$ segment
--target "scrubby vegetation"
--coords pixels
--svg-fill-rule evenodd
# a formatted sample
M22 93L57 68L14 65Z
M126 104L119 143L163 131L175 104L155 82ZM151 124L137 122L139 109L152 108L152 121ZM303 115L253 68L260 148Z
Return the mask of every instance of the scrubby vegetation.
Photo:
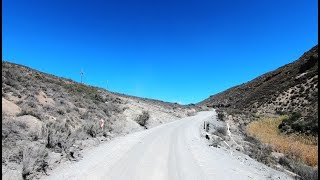
M300 113L296 112L294 112L291 114L286 118L279 124L279 128L282 132L289 133L294 133L296 132L305 134L310 135L317 136L318 134L318 119L314 117L310 116L308 116L302 117Z
M247 132L252 136L256 137L264 143L269 144L275 152L276 151L281 152L286 154L295 159L303 162L310 166L318 166L318 139L317 137L298 134L291 134L289 135L281 133L278 127L283 120L287 118L286 116L282 116L277 118L267 118L252 122L247 127Z
M2 98L9 100L17 105L21 108L21 112L12 117L2 112L2 142L3 152L2 159L3 165L12 163L23 164L23 169L22 171L24 179L32 179L40 173L45 173L47 168L52 168L53 164L49 164L48 154L59 153L59 158L66 158L72 160L78 160L77 153L82 148L81 145L75 146L76 141L100 137L107 137L106 134L112 132L114 120L122 121L121 114L124 108L121 105L122 101L114 95L98 88L77 83L71 80L59 78L55 76L32 70L26 67L6 62L2 62ZM99 125L99 121L102 117L105 121L105 126L102 130ZM30 143L35 147L29 147ZM35 127L33 124L39 124Z
M96 102L105 102L105 100L98 91L98 88L82 84L78 84L78 83L76 84L64 84L65 89L66 89L71 93L77 95L81 95L85 98L91 99L92 100Z
M227 135L227 128L224 126L219 126L221 127L217 127L216 130L216 134L221 137L223 137Z
M251 136L245 135L244 141L249 142L249 146L246 146L245 150L248 155L252 158L257 160L258 161L267 165L272 165L277 161L271 156L272 150L272 149L268 144L264 144L262 143L257 139Z
M283 166L284 166L293 172L294 172L299 175L301 179L308 180L318 180L318 168L316 167L311 167L299 162L294 161L286 156L279 158L279 163Z
M23 151L23 166L22 175L23 179L31 179L35 178L36 175L40 173L46 173L46 171L48 167L48 151L43 144L42 144L38 142L31 142L31 143L27 145L25 149Z
M217 114L218 120L223 121L224 119L224 115L223 111L219 110L216 110Z
M231 114L255 113L259 112L260 115L275 114L286 114L290 116L294 112L300 113L301 117L296 120L290 117L287 121L284 122L283 131L292 132L299 132L317 136L318 124L318 44L296 60L275 70L262 75L246 83L236 86L214 95L197 104L210 107L223 108Z
M289 169L295 172L305 179L314 179L315 170L311 166L318 166L318 66L318 44L296 60L275 70L262 75L246 83L236 86L214 95L203 101L197 104L221 109L229 116L232 116L232 121L241 131L240 135L244 137L246 153L258 160L267 164L273 164L276 160L272 157L271 152L282 152L292 161L292 165ZM219 119L223 119L223 115L218 112ZM267 116L272 117L281 116L278 118L262 118Z
M3 172L14 170L16 172L21 173L24 179L35 179L41 174L45 174L47 170L55 167L57 163L63 160L78 161L81 157L81 150L88 146L96 145L101 141L107 140L122 133L126 133L130 130L124 130L127 117L124 115L124 111L129 108L128 101L142 101L147 107L151 106L169 116L184 115L191 109L200 109L196 106L186 106L149 99L130 96L110 92L100 88L78 83L72 80L58 77L31 69L27 67L2 61L2 98L18 109L16 113L10 114L11 108L3 106L2 117L2 146L3 150L2 157ZM149 112L143 111L135 120L142 126L146 128L150 117Z

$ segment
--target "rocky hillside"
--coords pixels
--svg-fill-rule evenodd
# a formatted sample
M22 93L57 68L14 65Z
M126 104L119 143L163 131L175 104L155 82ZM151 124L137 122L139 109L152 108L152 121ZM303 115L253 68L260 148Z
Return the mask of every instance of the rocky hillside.
M231 88L227 90L212 96L197 104L212 107L221 107L229 109L234 109L239 111L256 115L289 114L289 115L294 114L292 120L284 126L291 130L317 135L318 125L318 45L317 45L305 53L297 60L289 64L283 66L273 71L258 77L251 81Z
M101 88L89 86L75 82L71 80L40 72L36 70L23 66L7 62L2 62L2 177L5 179L33 179L53 168L62 161L78 161L81 157L81 150L117 136L155 126L168 121L173 121L181 117L194 114L196 111L196 107L184 106L177 104L123 95L107 91Z

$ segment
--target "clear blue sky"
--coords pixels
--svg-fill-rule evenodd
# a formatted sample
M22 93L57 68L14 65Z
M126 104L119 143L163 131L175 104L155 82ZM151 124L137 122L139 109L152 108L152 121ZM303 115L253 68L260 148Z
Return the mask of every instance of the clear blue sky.
M195 103L235 85L241 84L269 71L291 62L318 43L318 0L174 0L130 0L126 1L118 0L3 0L2 59L7 61L25 65L38 70L75 80L80 82L80 69L83 68L85 73L85 83L106 88L108 83L109 90L132 95L188 104Z

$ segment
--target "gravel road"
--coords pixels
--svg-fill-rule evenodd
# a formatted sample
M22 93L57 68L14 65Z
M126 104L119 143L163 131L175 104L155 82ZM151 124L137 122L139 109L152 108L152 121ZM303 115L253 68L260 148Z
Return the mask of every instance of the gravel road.
M215 111L205 111L199 113L195 116L188 117L147 130L138 132L120 137L84 152L84 158L78 162L68 163L63 164L51 171L49 176L42 178L47 180L56 179L87 179L93 180L97 179L114 180L178 180L189 180L238 179L291 179L290 177L281 172L272 169L260 163L241 153L236 151L231 154L229 149L209 147L205 140L200 134L203 121L215 118Z

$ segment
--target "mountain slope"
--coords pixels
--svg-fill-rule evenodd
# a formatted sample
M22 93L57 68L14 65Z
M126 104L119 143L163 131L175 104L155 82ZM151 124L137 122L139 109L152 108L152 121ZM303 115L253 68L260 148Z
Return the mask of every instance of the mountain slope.
M2 176L5 180L10 177L14 179L32 179L38 177L41 173L46 173L47 169L51 169L61 162L69 160L74 161L81 159L81 150L89 146L97 145L99 142L109 140L113 137L156 126L163 123L176 120L180 117L184 117L195 112L195 107L188 107L177 104L148 99L122 95L104 90L100 88L78 83L71 80L40 72L36 70L20 65L7 62L2 62L2 169ZM101 129L102 122L104 125Z
M306 133L317 134L318 124L318 44L310 50L302 55L298 60L258 77L251 81L231 88L215 95L211 96L198 104L210 107L222 107L236 109L247 113L268 115L266 114L288 114L297 113L302 116L296 119L305 123L304 128L297 128L294 130Z

